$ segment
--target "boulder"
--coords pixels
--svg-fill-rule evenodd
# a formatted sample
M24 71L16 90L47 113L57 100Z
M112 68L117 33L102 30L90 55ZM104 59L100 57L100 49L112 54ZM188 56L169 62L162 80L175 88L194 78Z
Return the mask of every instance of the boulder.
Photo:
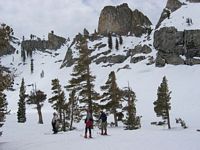
M152 52L152 51L150 47L145 44L146 45L141 46L141 45L134 46L136 47L133 49L129 49L128 53L127 51L127 56L135 56L133 55L141 53L148 54Z
M137 57L132 57L130 61L130 63L136 63L141 61L147 58L144 56L139 56Z
M112 63L110 64L123 63L127 58L127 57L123 55L116 55L112 56L103 56L98 58L94 61L96 64L105 63Z

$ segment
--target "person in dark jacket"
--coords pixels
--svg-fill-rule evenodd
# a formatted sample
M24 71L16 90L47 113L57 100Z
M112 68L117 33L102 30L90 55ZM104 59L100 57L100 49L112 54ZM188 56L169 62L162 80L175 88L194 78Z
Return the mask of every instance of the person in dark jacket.
M58 131L58 124L59 124L58 120L58 116L54 111L52 120L51 124L52 123L53 132L55 135Z
M89 129L89 138L92 138L91 131L91 130L93 126L93 119L91 111L87 110L87 113L85 121L85 136L83 137L87 138L87 133Z
M101 122L101 135L107 135L107 116L104 111L101 111L101 115L100 115L99 119Z

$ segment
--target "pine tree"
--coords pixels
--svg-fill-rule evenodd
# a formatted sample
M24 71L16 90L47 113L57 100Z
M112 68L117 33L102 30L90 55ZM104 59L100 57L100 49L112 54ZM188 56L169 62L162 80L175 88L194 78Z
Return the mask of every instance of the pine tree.
M123 40L121 34L119 37L119 44L122 45L123 44Z
M95 76L92 75L90 69L91 60L90 55L91 53L89 49L88 48L86 39L83 37L82 37L79 44L79 57L73 69L73 73L71 74L72 78L73 79L69 80L69 85L65 88L69 91L73 91L71 90L75 89L79 97L79 103L83 104L81 105L83 106L81 111L86 111L84 110L89 109L93 114L93 109L94 111L94 113L98 111L94 108L97 108L94 100L96 100L98 95L94 89L94 85L93 83L95 79Z
M102 97L101 102L104 102L104 106L102 106L110 112L110 113L114 115L114 120L115 126L118 126L117 113L117 109L122 107L121 102L122 91L118 88L116 81L116 78L115 73L113 70L109 75L109 77L104 86L101 86L101 90L105 92L103 93Z
M39 124L43 124L42 112L41 110L44 104L45 99L46 101L47 96L48 95L44 94L44 92L40 90L36 90L36 88L32 90L30 94L27 101L27 104L32 105L36 105L36 107L38 114L39 119L38 122Z
M154 103L154 110L156 113L157 117L162 117L162 118L165 122L167 119L168 129L170 129L171 128L170 123L169 109L170 111L171 109L170 102L171 96L170 98L171 91L169 91L166 77L164 75L162 82L158 88L157 93L157 99Z
M24 80L24 78L22 78L21 86L20 88L19 99L20 97L18 104L18 108L17 115L18 121L19 123L23 123L26 122L26 96L27 98L26 92Z
M117 37L116 40L116 45L115 46L116 50L119 50L119 43Z
M65 132L65 124L64 126L65 122L65 96L64 92L61 87L60 82L58 79L54 79L53 81L52 79L52 84L51 84L52 86L51 91L52 89L52 94L54 94L54 96L50 98L49 99L49 103L51 103L53 108L59 113L59 117L61 122L63 125L63 129Z
M126 100L128 104L127 106L123 108L127 113L126 118L124 121L125 125L126 125L126 129L129 130L137 129L141 127L140 121L140 117L138 116L136 116L136 105L135 107L136 97L135 92L131 90L132 89L128 86L129 87L122 92L124 93L123 96L124 100Z
M112 41L112 37L110 33L108 35L108 45L109 49L112 49L113 45Z

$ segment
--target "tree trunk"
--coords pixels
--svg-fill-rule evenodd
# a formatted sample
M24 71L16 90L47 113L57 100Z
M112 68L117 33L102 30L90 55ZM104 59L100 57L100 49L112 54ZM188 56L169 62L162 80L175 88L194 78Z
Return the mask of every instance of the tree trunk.
M87 75L88 79L87 77L87 82L88 94L87 92L88 96L88 101L89 109L91 112L92 113L93 113L92 104L92 97L91 99L92 96L91 95L92 91L91 93L91 88L90 77L89 79L90 75L90 69L88 64L87 69Z
M70 124L70 130L72 130L74 117L73 118L74 112L74 101L75 101L73 97L71 108L72 106L71 111L70 121L71 119Z
M66 129L66 124L65 115L65 111L63 109L63 125L62 129L65 133Z
M63 123L62 116L62 110L63 109L59 108L59 113L58 111L59 115L59 118L61 123Z
M41 107L38 103L37 108L39 119L38 123L41 124L43 124L42 114L41 109Z
M169 110L167 108L167 119L168 129L171 129L170 121Z
M118 127L117 114L116 110L114 109L113 113L114 117L115 128L116 127Z

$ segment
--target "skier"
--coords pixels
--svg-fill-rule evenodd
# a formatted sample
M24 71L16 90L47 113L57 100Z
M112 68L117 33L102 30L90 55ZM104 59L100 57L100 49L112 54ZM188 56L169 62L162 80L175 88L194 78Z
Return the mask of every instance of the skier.
M89 129L89 138L92 138L91 131L91 130L93 126L93 118L90 110L87 110L87 113L85 121L85 136L83 137L87 138L87 132Z
M58 116L56 112L53 113L52 123L51 121L53 129L51 130L53 130L53 134L56 134L58 131Z
M102 109L100 117L99 116L99 120L101 121L101 135L107 135L107 116L103 110Z

